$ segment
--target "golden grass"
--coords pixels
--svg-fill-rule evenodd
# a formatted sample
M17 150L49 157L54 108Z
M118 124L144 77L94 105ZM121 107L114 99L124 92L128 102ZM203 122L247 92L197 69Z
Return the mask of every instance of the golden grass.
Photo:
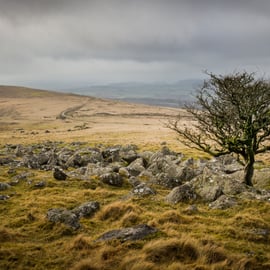
M33 176L28 177L30 181L22 181L17 185L6 191L0 191L0 194L10 195L10 199L0 202L0 269L77 270L125 270L158 270L195 269L200 270L239 269L243 270L254 269L270 269L270 252L269 241L270 221L269 202L242 200L235 208L224 210L210 210L207 205L197 204L198 211L191 214L185 210L190 204L180 203L172 206L163 200L170 191L160 186L154 186L158 195L141 198L134 197L127 199L131 188L127 183L119 189L101 183L94 176L89 182L70 178L66 181L61 182L54 180L51 172L16 168L17 173L32 171ZM66 100L67 104L62 103L53 96L43 96L44 107L52 98L57 101L51 107L51 112L33 108L36 113L34 119L27 118L31 114L24 108L19 112L24 119L2 119L5 128L0 130L0 145L4 146L6 143L23 144L30 144L47 141L62 141L63 145L72 141L81 141L93 146L100 144L109 145L122 144L137 144L141 150L159 150L165 141L168 147L175 151L184 153L189 157L207 157L185 147L175 140L175 134L164 128L159 116L151 117L152 109L146 108L150 114L144 117L112 117L90 116L92 106L100 105L100 110L108 108L108 101L90 100L77 117L64 121L54 119L63 109L78 105L83 99L76 97ZM64 225L50 223L46 218L47 209L60 207L70 209L88 201L98 201L102 207L92 218L82 218L80 222L82 226L77 232ZM102 243L94 241L101 235L109 230L132 226L143 223L153 226L160 231L147 239L132 242L110 241ZM110 110L121 110L125 113L142 109L117 103L111 102ZM12 175L8 174L9 168L2 166L0 170L0 182L10 182ZM33 188L34 184L44 179L48 185L42 189ZM29 92L32 100L38 101L39 95ZM80 130L74 126L81 126L85 123L91 128ZM17 101L27 105L29 100L21 98ZM170 110L161 111L170 114ZM263 159L269 161L269 156ZM15 103L11 99L7 102ZM82 114L89 114L84 118ZM265 175L265 180L270 179ZM44 133L48 129L50 133Z
M249 269L247 265L259 265L263 268L270 259L269 236L267 232L270 226L269 206L267 202L243 201L236 208L225 210L209 210L207 205L201 204L197 205L199 211L191 215L186 213L187 204L170 205L164 202L164 197L169 191L161 187L157 188L158 193L155 197L123 199L131 187L115 188L102 184L96 184L96 189L84 187L81 180L70 179L65 182L59 182L52 179L51 172L40 172L34 170L33 182L45 179L48 185L42 189L34 189L26 182L22 182L7 192L13 197L6 201L0 201L1 220L0 235L1 248L0 253L0 269L33 269L34 265L38 269L160 269L166 268L171 269L241 269ZM94 217L81 219L82 229L75 231L62 224L53 224L47 221L45 216L49 208L60 207L71 209L87 201L96 200L101 203L101 209ZM152 237L139 241L122 243L118 241L111 241L104 243L97 243L93 241L108 230L136 225L146 223L155 227L161 232ZM2 167L0 171L2 181L8 182L10 177L7 173L8 168Z

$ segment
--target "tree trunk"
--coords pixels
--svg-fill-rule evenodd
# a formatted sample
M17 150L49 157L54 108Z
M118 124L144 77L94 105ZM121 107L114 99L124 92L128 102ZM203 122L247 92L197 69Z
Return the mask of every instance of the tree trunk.
M245 167L244 172L244 180L245 184L249 186L253 186L252 181L252 179L254 171L254 165L255 161L254 156L251 156L248 161Z

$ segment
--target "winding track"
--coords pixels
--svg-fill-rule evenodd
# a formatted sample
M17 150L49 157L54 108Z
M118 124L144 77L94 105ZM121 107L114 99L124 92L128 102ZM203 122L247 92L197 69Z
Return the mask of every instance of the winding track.
M61 112L60 113L56 118L59 119L64 120L70 117L69 116L69 115L80 109L86 105L86 103L84 104L79 105L72 107L68 108L65 110Z

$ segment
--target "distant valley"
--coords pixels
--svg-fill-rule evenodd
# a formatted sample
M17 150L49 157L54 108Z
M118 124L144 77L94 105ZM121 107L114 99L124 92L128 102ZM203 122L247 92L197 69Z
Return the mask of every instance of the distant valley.
M68 92L83 95L119 100L137 103L169 107L182 107L184 104L193 100L193 96L196 90L201 84L203 80L195 79L188 80L183 80L173 83L138 83L134 82L126 83L115 83L100 85L94 85L77 88L60 90L58 91L64 92Z

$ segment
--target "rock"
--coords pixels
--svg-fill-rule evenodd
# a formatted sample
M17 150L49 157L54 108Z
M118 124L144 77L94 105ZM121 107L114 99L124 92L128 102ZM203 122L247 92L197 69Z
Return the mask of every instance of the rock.
M13 161L13 159L8 157L4 157L0 158L0 166L8 165L12 163Z
M196 176L195 171L188 162L181 164L180 163L182 159L182 155L177 155L176 153L172 154L169 152L170 154L165 155L161 152L157 152L151 157L150 161L150 165L146 170L149 171L155 176L155 183L166 187L171 189L177 186L181 185L181 184L190 180ZM193 161L192 164L193 166Z
M123 151L120 151L120 158L129 164L136 160L138 157L138 155L136 151L132 149L131 150L125 151L121 150Z
M10 198L8 195L0 195L0 200L6 200Z
M233 173L237 171L243 170L243 167L237 160L233 155L229 154L228 155L224 155L219 157L214 158L207 163L207 167L212 170L212 171L221 173L222 172L229 174Z
M223 193L222 189L223 185L222 177L219 175L214 174L213 172L206 167L203 172L203 174L197 177L191 181L191 184L196 194L200 197L202 201L206 202L210 202L215 201L218 197L222 195Z
M257 200L270 202L270 191L268 190L256 190L253 188L251 188L247 191L243 192L237 196L239 197L239 198L247 200L252 200L256 199Z
M226 195L236 195L241 193L247 191L247 186L243 183L233 178L229 177L224 181L223 192ZM243 177L239 178L242 179L242 178Z
M127 169L130 175L134 176L138 176L139 174L145 170L144 163L143 159L141 158L137 158L137 159L133 161L130 165L128 165Z
M8 189L12 187L8 184L3 182L0 182L0 191L3 191Z
M135 187L141 184L140 180L137 178L133 176L129 178L128 181L133 187Z
M167 202L175 204L181 202L188 202L196 199L197 197L192 187L189 183L186 183L182 185L174 188L166 197L165 199Z
M108 174L113 172L111 167L104 167L104 165L99 163L95 164L91 163L89 163L86 168L85 175L86 176L90 177L91 176L100 176L104 174Z
M192 205L188 206L184 211L183 209L183 213L187 214L188 215L196 214L199 213L198 207L195 205Z
M120 175L118 174L120 173L111 172L113 173L107 173L100 176L101 181L106 184L108 184L114 186L121 187L123 183L123 181Z
M126 178L130 177L129 171L124 167L120 167L118 172L120 176Z
M79 218L84 217L90 217L99 210L100 206L100 205L97 201L93 201L91 202L87 202L77 207L70 211L73 213Z
M66 164L67 167L75 167L75 168L87 166L87 164L92 163L96 163L101 162L103 161L103 157L101 153L98 149L86 148L84 149L76 151L67 161Z
M120 154L120 147L110 147L112 148L108 148L102 151L102 155L105 160L110 163L119 161L121 160L120 156L119 152Z
M143 196L154 195L156 194L156 191L155 190L148 186L144 183L139 183L141 184L136 185L134 189L132 190L132 194L139 196Z
M56 208L52 209L49 209L46 216L49 221L55 223L62 223L70 227L75 230L79 229L80 228L79 217L74 213L68 210L60 208Z
M209 204L209 208L214 209L225 209L233 207L238 204L235 198L224 195L223 195L218 198L218 199L213 202Z
M41 181L35 184L34 185L33 187L36 188L42 188L46 187L46 181Z
M108 232L104 234L95 241L106 241L116 239L122 240L120 241L124 242L129 240L133 241L142 239L149 235L156 233L158 230L145 224L141 224L133 227L123 228L125 229L113 230Z
M138 158L139 157L143 158L144 162L147 166L149 165L151 157L154 155L154 152L150 151L145 151L143 152L138 154Z
M57 180L63 181L66 180L67 176L63 171L63 170L57 167L55 167L53 173L54 178Z

